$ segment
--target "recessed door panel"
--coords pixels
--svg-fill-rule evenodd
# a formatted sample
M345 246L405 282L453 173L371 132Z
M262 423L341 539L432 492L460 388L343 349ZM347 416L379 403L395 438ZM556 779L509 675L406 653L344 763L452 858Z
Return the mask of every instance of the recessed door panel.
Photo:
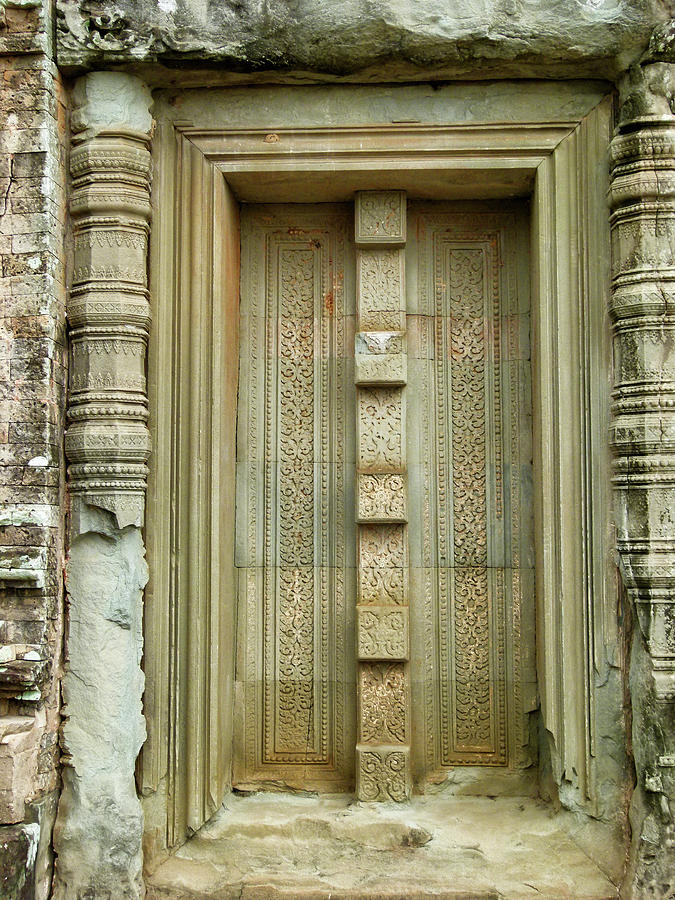
M409 393L419 401L409 405L412 588L415 642L413 660L417 717L415 734L418 777L435 777L454 765L523 767L528 761L527 715L536 696L534 681L534 630L531 483L531 424L527 234L523 212L491 212L441 204L420 203L409 206L412 240L406 260L414 293L409 299Z
M388 400L387 387L354 390L354 246L352 205L248 206L242 210L241 353L237 467L237 565L239 569L236 730L234 783L238 786L284 785L323 791L353 790L357 708L356 657L357 554L407 527L411 656L408 668L412 693L411 753L416 786L443 778L454 765L524 769L531 761L528 716L536 704L531 486L531 424L527 218L524 208L408 201L408 240L405 252L407 375L403 419L387 416L386 448L407 471L408 525L365 525L357 548L355 433L366 403L371 419ZM372 551L364 569L376 602L384 589L396 605L401 590L392 554Z

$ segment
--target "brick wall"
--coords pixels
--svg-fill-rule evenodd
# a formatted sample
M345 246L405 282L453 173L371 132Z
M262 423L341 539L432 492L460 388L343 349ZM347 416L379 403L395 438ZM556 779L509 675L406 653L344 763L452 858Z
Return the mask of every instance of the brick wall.
M62 439L65 381L64 194L65 110L52 45L53 9L51 0L0 0L0 363L0 897L9 898L47 897L49 891L51 831L58 789L59 672L62 623Z

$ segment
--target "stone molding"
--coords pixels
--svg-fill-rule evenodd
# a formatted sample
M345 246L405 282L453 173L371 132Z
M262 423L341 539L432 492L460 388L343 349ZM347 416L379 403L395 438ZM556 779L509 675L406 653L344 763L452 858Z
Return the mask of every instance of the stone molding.
M97 123L74 135L70 162L71 182L70 212L73 226L74 258L68 309L71 345L71 373L66 450L69 463L70 490L90 504L113 512L120 527L143 522L150 445L145 367L150 315L147 281L147 254L150 214L150 134L104 120L105 126L97 129ZM89 100L86 93L73 117L84 128ZM133 123L143 122L142 116L128 116ZM96 73L107 81L112 73Z

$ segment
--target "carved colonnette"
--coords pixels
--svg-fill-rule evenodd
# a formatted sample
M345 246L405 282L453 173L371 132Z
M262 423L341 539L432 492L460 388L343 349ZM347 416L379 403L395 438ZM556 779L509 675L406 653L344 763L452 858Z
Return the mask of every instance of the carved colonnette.
M143 815L134 780L135 761L147 734L142 708L143 592L148 577L142 529L144 515L149 439L145 365L149 323L147 264L150 211L150 90L142 81L126 73L96 72L80 77L73 88L70 213L73 232L73 263L67 314L70 327L71 377L65 449L68 457L72 516L67 570L68 620L66 631L67 663L62 683L64 717L61 733L63 787L54 833L54 846L58 856L53 896L143 896L142 867ZM114 860L100 849L115 846Z
M70 207L74 236L74 260L68 314L72 352L72 367L66 443L71 491L89 503L115 513L120 526L143 523L149 441L145 368L150 311L147 288L147 252L150 212L150 158L148 134L123 128L74 135L71 162L72 189Z
M612 286L611 314L614 334L614 381L611 434L617 527L617 545L624 582L635 607L639 630L634 637L631 667L634 727L633 747L639 779L632 809L636 874L635 889L646 894L675 876L673 865L653 853L653 844L672 842L672 806L675 799L675 117L671 108L675 66L664 62L635 67L623 84L621 120L610 149L611 176Z
M660 700L675 699L675 534L675 116L651 116L622 123L611 145L613 282L611 310L614 330L615 372L613 403L612 443L615 454L613 468L618 524L617 542L625 581L633 600L648 644L654 670L655 693Z
M409 635L405 404L406 364L404 254L406 235L406 194L400 191L375 191L357 193L355 239L357 248L357 330L355 348L355 379L357 387L357 493L358 551L357 649L359 663L358 696L357 795L360 800L404 800L411 794L410 733Z

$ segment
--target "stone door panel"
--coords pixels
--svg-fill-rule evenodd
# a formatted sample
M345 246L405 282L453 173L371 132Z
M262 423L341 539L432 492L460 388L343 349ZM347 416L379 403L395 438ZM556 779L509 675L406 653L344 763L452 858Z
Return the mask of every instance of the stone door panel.
M353 289L344 290L351 260L351 212L348 206L284 207L244 207L242 213L241 360L238 438L237 564L239 568L238 733L235 754L235 783L275 782L304 787L350 789L353 779L355 695L353 645L353 361Z
M523 767L528 764L530 698L535 699L533 566L531 489L532 477L529 317L526 220L521 210L498 212L420 201L409 205L410 240L408 249L409 393L417 402L408 404L411 581L414 643L412 660L416 718L415 745L418 777L429 779L456 765Z

